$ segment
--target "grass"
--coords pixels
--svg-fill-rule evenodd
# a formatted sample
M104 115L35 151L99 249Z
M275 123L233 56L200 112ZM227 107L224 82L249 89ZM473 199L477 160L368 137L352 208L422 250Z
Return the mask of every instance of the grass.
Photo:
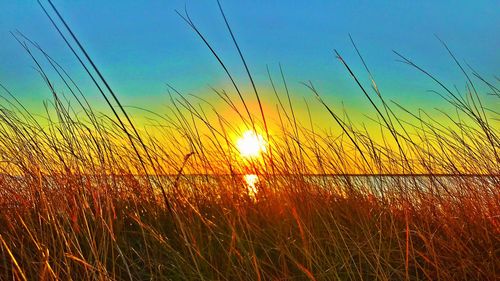
M53 94L53 101L45 104L46 114L43 118L30 113L5 87L0 112L0 280L388 280L497 280L500 275L500 175L498 114L493 106L500 97L498 88L470 67L464 68L444 44L453 61L464 75L466 87L463 94L451 89L425 69L398 53L402 61L437 83L438 93L453 109L450 114L442 109L447 124L436 120L423 109L415 112L385 99L356 45L352 42L371 81L371 91L362 84L345 59L337 51L337 57L374 110L376 129L384 132L384 138L378 139L370 135L373 131L352 123L349 118L329 105L311 82L304 83L332 119L327 122L338 125L334 133L322 131L310 118L297 116L282 68L278 81L269 72L269 79L277 99L278 124L268 123L259 93L227 19L219 5L227 27L250 79L260 109L256 117L247 106L248 100L232 77L221 58L187 14L179 13L208 47L233 82L234 92L214 89L214 93L241 119L237 122L217 113L212 105L198 98L185 96L171 86L171 112L165 116L153 112L156 126L152 131L139 129L87 53L79 57L84 48L79 42L75 48L70 42L77 39L73 33L66 40L112 110L111 116L95 111L75 83L59 64L34 42L20 34L14 35L33 60L36 68ZM269 143L269 151L260 158L242 161L235 148L233 136L242 134L235 123L246 124L246 129L261 131ZM257 174L256 193L251 193L242 177L247 174ZM56 88L45 67L50 68L69 97Z

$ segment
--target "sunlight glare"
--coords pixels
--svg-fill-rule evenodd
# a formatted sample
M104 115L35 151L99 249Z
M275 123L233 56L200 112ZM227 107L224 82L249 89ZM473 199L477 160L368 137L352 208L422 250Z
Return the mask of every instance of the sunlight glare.
M242 157L247 158L254 158L260 156L260 154L266 152L266 148L267 144L263 137L259 134L258 134L251 130L247 130L249 131L244 132L242 136L237 140L236 145L239 152Z

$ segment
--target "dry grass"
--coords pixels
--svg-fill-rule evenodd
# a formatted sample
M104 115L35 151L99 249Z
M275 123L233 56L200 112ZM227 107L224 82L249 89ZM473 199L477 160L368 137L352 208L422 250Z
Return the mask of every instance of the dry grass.
M270 145L268 153L258 160L242 161L234 149L232 136L240 133L233 120L229 121L204 102L195 98L189 99L171 87L171 112L164 116L156 114L156 128L152 131L138 129L101 75L91 76L101 87L99 91L116 111L109 116L94 111L77 86L60 66L33 42L18 34L16 38L26 50L53 94L53 103L46 103L46 117L34 116L5 89L0 114L0 243L0 280L381 280L498 280L500 273L500 175L498 113L491 105L499 102L500 90L472 69L466 71L450 52L451 57L465 75L466 87L464 94L453 91L425 70L399 54L402 60L436 82L439 94L453 107L453 115L443 112L448 121L446 125L433 119L423 110L415 113L385 99L372 79L372 93L365 89L344 59L337 53L339 59L374 109L376 126L385 136L382 141L370 136L369 130L359 129L344 116L329 107L312 83L305 84L333 118L328 122L337 125L335 133L323 132L308 119L296 117L283 71L278 82L269 77L279 102L276 106L280 122L271 124L261 106L259 114L251 114L244 102L248 101L235 82L232 94L239 94L240 101L233 101L231 92L213 89L222 102L230 106L248 129L262 129ZM247 190L242 174L258 174L257 192L255 196ZM224 68L224 63L187 15L182 16L205 42ZM42 65L49 67L69 97L60 94ZM91 57L79 58L88 67Z

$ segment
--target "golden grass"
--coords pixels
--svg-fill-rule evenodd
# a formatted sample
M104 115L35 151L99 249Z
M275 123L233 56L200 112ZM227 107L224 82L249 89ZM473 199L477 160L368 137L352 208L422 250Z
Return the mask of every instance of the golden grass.
M101 75L91 77L108 86L99 90L112 107L115 98L117 111L109 116L95 111L66 72L38 46L21 35L17 35L53 94L52 104L47 103L45 120L34 116L5 88L0 117L0 280L391 280L498 280L500 273L500 174L498 113L490 105L499 102L500 90L473 70L465 71L450 53L466 79L466 90L463 94L452 91L428 72L399 54L401 59L437 83L440 95L453 107L453 115L443 112L448 121L447 126L433 119L423 110L415 113L397 104L387 102L372 79L372 94L365 89L344 59L337 53L339 59L375 110L374 130L361 129L328 105L311 82L305 84L333 119L322 122L336 125L332 134L314 125L313 118L296 116L284 75L281 70L281 89L269 74L279 104L275 107L280 120L275 124L265 119L265 110L253 115L246 110L245 97L235 82L232 93L214 89L220 100L234 110L240 120L228 120L203 101L188 98L171 88L171 113L164 115L149 112L157 117L154 131L138 130ZM236 123L261 132L270 146L260 159L240 160L233 137L241 133ZM55 87L40 61L48 64L71 97L64 97ZM224 68L224 63L187 15L182 16L203 40ZM244 179L245 174L257 174L256 193L249 192ZM369 135L375 130L385 133L380 141ZM232 37L242 59L246 63L234 37ZM241 104L230 97L238 93ZM81 64L88 65L89 57ZM254 87L260 105L258 90Z

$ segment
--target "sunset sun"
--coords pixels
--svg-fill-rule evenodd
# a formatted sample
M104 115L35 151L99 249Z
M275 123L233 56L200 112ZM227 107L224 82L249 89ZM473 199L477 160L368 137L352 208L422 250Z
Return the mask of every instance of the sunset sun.
M241 156L245 158L254 158L259 156L267 151L267 144L263 137L259 134L251 130L247 130L249 131L244 132L242 136L236 141L236 146Z

